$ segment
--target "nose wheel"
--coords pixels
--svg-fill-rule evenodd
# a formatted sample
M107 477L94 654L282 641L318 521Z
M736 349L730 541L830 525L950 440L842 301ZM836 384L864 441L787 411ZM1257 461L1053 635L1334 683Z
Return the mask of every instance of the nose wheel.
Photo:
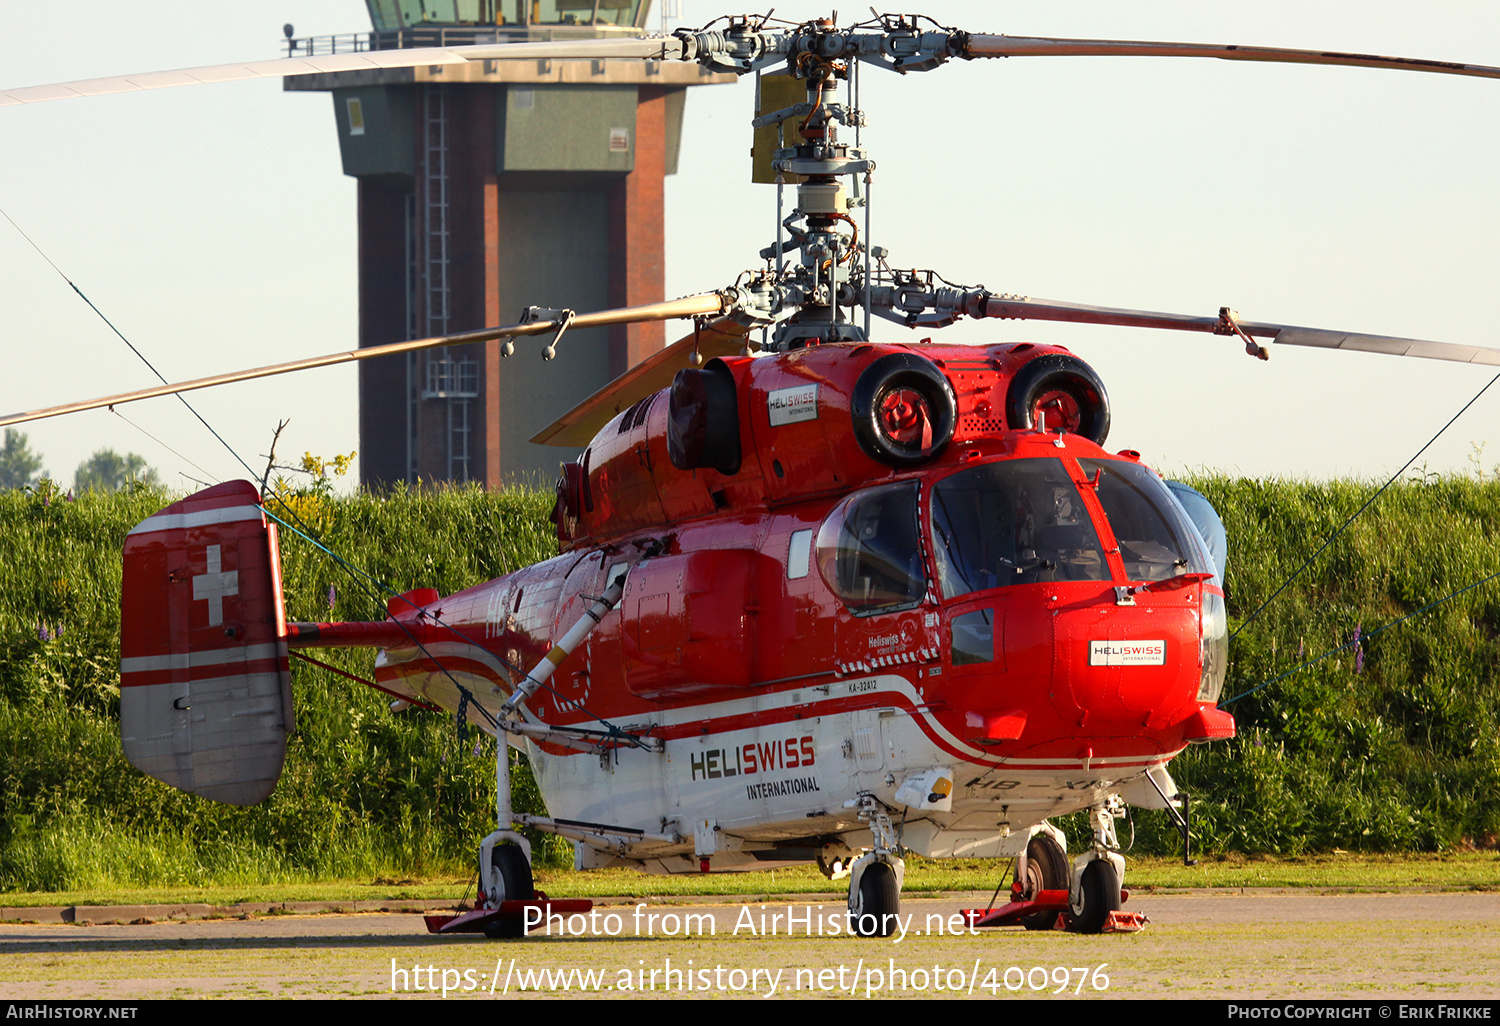
M1093 832L1091 848L1074 861L1070 895L1071 931L1090 934L1111 930L1135 930L1144 925L1144 917L1120 912L1125 896L1121 886L1126 862L1120 852L1114 824L1115 818L1124 816L1124 807L1117 795L1089 808Z
M518 845L511 843L496 844L491 853L491 866L489 890L483 895L489 908L498 908L502 902L514 900L531 901L535 894L532 872L527 856ZM525 926L522 917L505 917L491 921L484 929L486 937L493 939L525 937Z
M1034 902L1043 891L1067 890L1069 886L1069 867L1063 847L1050 833L1037 833L1028 842L1023 865L1020 859L1017 865L1017 880L1021 885L1021 899ZM1029 914L1019 921L1026 930L1052 930L1058 914L1051 910Z
M1070 929L1074 932L1088 934L1101 933L1111 914L1121 909L1121 890L1119 878L1111 862L1103 859L1096 859L1087 863L1080 879L1077 893L1071 902L1072 921Z
M851 892L850 903L854 929L859 936L874 937L886 937L895 932L900 902L900 889L896 872L891 865L880 862L871 862L865 866L856 890Z
M872 835L873 849L854 859L849 868L850 887L848 902L851 929L857 936L874 937L888 937L898 929L900 893L904 877L904 861L900 858L896 831L885 806L868 793L848 804L858 809L859 818L869 823Z

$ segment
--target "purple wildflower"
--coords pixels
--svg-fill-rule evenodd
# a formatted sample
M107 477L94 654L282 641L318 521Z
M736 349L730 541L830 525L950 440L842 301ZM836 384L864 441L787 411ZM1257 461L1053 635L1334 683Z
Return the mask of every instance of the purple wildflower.
M60 622L55 628L54 635L55 638L60 640L63 636L63 626Z
M38 634L39 640L44 642L51 640L51 636L45 624L39 621Z
M1364 666L1364 653L1361 642L1362 630L1362 626L1356 626L1353 636L1352 643L1355 650L1355 673L1361 673Z
M330 611L334 609L336 598L336 591L334 586L330 584L327 595L327 604Z

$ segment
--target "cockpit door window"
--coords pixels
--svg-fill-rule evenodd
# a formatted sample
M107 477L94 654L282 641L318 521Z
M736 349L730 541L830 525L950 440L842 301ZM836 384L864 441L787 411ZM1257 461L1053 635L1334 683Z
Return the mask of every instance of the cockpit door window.
M863 613L892 610L919 604L925 597L927 588L918 523L918 483L905 482L856 492L841 502L825 519L816 538L816 558L820 573L832 591L854 612Z

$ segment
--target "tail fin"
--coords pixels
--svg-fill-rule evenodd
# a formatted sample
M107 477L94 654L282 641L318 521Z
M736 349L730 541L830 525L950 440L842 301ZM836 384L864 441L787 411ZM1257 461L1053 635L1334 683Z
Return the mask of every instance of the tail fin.
M184 791L235 805L252 805L270 795L281 773L293 716L276 530L265 518L255 486L240 480L205 489L169 506L137 525L128 535L124 550L121 659L121 730L126 757L143 772Z

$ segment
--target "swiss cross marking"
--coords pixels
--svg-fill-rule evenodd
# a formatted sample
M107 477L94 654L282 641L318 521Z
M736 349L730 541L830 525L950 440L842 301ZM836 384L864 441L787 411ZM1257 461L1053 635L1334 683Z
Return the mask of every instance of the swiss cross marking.
M213 627L223 623L223 597L238 595L238 571L221 572L221 545L207 546L206 559L206 573L192 577L194 601L207 599L209 623Z

